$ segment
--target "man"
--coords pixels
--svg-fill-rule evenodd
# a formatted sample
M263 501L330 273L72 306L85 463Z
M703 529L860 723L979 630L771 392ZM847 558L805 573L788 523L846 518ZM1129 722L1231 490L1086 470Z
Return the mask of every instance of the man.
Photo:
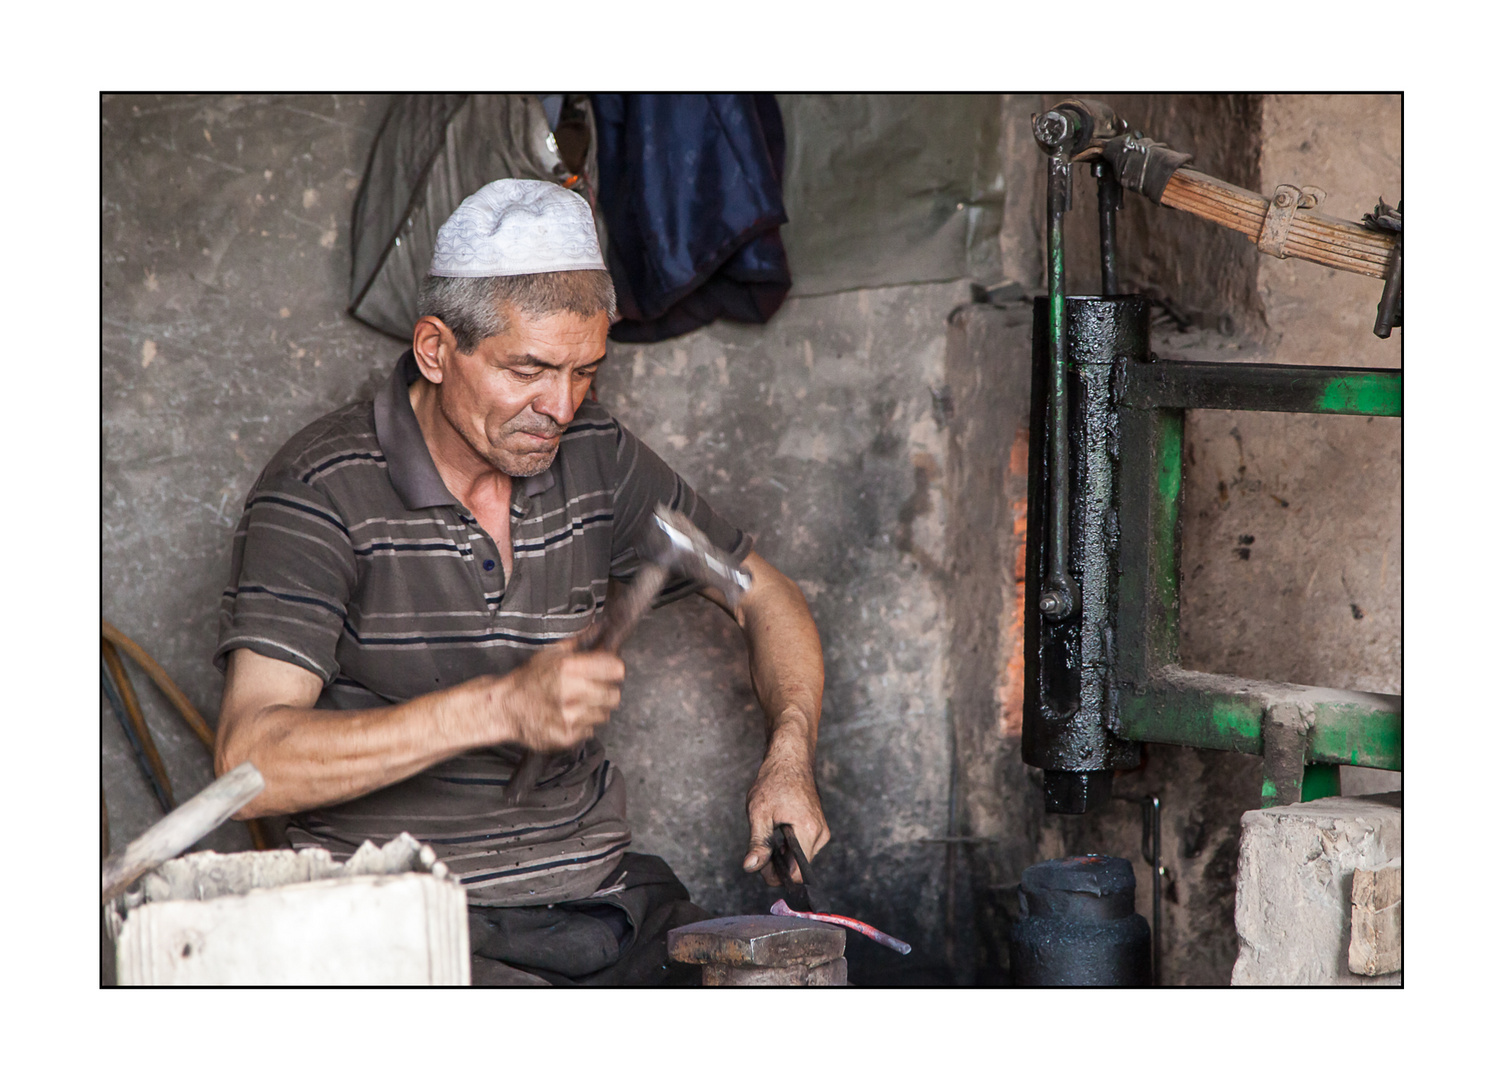
M655 985L689 978L665 957L665 931L705 916L661 859L629 852L624 783L594 735L618 703L625 668L618 656L572 648L605 604L611 579L628 582L640 563L635 546L658 503L682 512L752 575L752 587L733 615L745 633L755 691L769 721L767 752L746 798L751 837L743 867L776 884L767 840L779 823L791 823L806 853L816 853L830 837L811 775L824 676L818 634L801 593L664 463L586 394L603 355L616 303L586 202L552 183L501 179L465 200L440 231L409 350L375 400L348 405L309 425L280 450L255 483L237 531L215 662L227 673L215 752L218 774L250 759L266 777L267 786L239 817L291 814L290 841L347 855L366 839L381 844L404 830L433 847L468 888L475 983ZM503 792L526 750L548 755L539 782L511 806ZM663 601L694 591L693 582L672 580Z

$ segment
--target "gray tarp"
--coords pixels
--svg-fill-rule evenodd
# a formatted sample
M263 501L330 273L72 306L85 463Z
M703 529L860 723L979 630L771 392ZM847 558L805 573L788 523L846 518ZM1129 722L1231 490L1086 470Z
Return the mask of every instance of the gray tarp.
M860 288L971 277L990 285L1002 274L999 241L1004 192L1002 156L1002 95L993 94L779 94L787 140L787 161L783 192L789 222L781 233L794 283L790 295L811 295Z
M417 317L417 290L429 267L436 232L464 198L493 180L507 177L563 182L569 174L560 159L542 103L535 94L397 94L379 134L354 209L350 312L362 322L407 341ZM586 187L574 187L587 198L597 189L597 171L589 111L590 145L584 170Z

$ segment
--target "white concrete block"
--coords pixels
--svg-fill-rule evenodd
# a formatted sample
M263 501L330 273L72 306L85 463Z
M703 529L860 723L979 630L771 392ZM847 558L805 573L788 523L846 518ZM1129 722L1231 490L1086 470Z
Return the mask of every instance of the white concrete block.
M1351 932L1353 874L1356 870L1379 868L1402 855L1401 792L1357 797L1336 797L1248 812L1242 817L1235 918L1241 948L1231 976L1233 985L1399 985L1401 973L1372 977L1350 973L1348 960Z
M466 985L471 978L465 890L426 849L405 834L380 850L367 845L343 865L322 852L199 853L165 863L107 911L107 921L116 937L118 982L122 985Z

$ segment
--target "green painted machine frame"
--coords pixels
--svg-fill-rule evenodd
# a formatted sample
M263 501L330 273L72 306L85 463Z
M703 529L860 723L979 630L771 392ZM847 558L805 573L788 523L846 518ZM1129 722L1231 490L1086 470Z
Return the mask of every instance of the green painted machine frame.
M1110 730L1124 739L1260 754L1265 760L1262 800L1267 807L1337 793L1339 764L1400 771L1403 766L1402 697L1251 680L1182 669L1179 654L1180 566L1179 518L1185 409L1220 409L1395 417L1402 416L1402 371L1150 360L1121 360L1115 383L1119 415L1119 506L1118 645L1112 685L1116 698L1108 712Z
M1166 182L1191 158L1141 136L1102 102L1074 97L1033 118L1035 140L1046 155L1047 260L1046 341L1036 347L1036 373L1046 404L1031 441L1030 530L1026 630L1025 761L1044 770L1047 810L1081 814L1107 798L1113 772L1138 741L1258 754L1263 757L1262 803L1268 807L1337 793L1341 764L1401 771L1403 759L1402 699L1396 696L1252 680L1187 670L1179 663L1180 511L1185 410L1210 409L1401 417L1402 372L1393 370L1159 360L1148 351L1148 323L1130 337L1141 316L1123 310L1131 299L1118 289L1115 221L1125 187L1138 190L1159 205ZM1087 307L1076 358L1069 355L1063 221L1071 202L1071 164L1087 161L1097 181L1103 312ZM1380 337L1400 322L1400 243L1375 326ZM1068 570L1078 549L1083 576L1098 584L1116 561L1116 585L1108 598L1093 590L1089 605ZM1111 491L1097 449L1110 407L1116 413ZM1086 390L1097 382L1112 361L1112 383L1106 398ZM1071 490L1073 456L1084 460L1080 499Z

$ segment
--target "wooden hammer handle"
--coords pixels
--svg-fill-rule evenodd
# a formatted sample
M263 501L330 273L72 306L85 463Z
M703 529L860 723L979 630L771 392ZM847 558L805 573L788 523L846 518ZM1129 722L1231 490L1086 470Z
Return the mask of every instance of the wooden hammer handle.
M578 640L578 651L600 650L617 654L633 628L649 610L670 576L670 569L657 563L647 563L642 566L629 586L606 611L603 619L589 628Z
M627 590L607 610L603 619L589 627L575 642L576 651L605 651L616 654L636 624L648 611L670 576L670 570L660 563L644 563ZM540 780L544 770L547 755L537 751L527 751L505 789L503 797L506 806L517 806L525 792L532 790Z

